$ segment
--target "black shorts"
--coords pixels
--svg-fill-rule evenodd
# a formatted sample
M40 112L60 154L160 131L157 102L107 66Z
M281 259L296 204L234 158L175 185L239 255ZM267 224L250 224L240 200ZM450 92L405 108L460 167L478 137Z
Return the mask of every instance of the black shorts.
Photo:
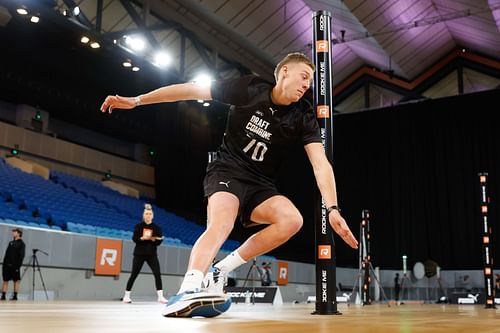
M20 272L20 267L14 266L15 265L3 264L2 269L3 281L8 281L12 280L14 281L18 281L21 279Z
M209 169L204 179L204 194L206 199L216 192L228 192L234 194L239 200L240 204L238 214L241 222L244 227L248 227L258 225L258 223L251 221L251 215L254 209L260 204L269 198L280 194L272 182L253 176L247 172L236 169L232 170L222 167L217 166Z

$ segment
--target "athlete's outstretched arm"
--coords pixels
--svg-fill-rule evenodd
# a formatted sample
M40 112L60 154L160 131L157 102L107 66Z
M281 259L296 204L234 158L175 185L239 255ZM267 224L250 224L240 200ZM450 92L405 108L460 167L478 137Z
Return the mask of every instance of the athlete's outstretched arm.
M193 83L183 83L166 86L136 97L124 97L117 95L111 96L113 95L107 96L101 107L101 111L111 113L115 109L131 109L139 105L153 104L167 102L173 102L185 100L211 100L210 86Z
M321 143L312 143L305 145L305 150L312 165L317 184L327 208L337 204L337 199L335 179L333 169L327 158L323 147ZM337 209L333 209L328 216L330 224L336 233L349 245L353 248L358 248L358 242L350 230L346 222Z

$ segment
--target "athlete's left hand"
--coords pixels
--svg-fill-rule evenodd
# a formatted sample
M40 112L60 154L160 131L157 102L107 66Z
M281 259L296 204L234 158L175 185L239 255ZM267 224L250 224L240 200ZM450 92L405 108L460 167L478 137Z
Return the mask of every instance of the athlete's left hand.
M330 224L336 233L350 246L355 249L359 248L358 247L358 242L352 233L347 224L345 220L340 214L339 210L332 210L329 216L329 220Z

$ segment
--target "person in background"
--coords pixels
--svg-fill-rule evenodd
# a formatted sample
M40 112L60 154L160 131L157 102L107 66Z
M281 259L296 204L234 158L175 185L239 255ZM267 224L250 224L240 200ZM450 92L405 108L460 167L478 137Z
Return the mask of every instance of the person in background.
M396 273L394 280L394 286L395 296L395 300L397 304L398 305L399 305L400 289L400 284L399 273Z
M272 282L271 276L272 272L270 267L271 263L263 262L262 263L262 267L258 267L261 279L261 286L270 286Z
M125 293L122 299L123 303L131 303L132 301L130 297L132 287L144 263L147 262L154 275L158 299L157 299L159 303L166 304L168 301L164 298L160 270L160 266L157 254L157 248L163 241L162 231L160 227L152 222L154 216L151 204L145 204L143 215L143 221L135 226L133 236L133 240L136 244L134 251L134 255L132 268L132 272L127 283Z
M14 284L13 294L10 300L17 300L18 290L19 290L21 277L20 270L24 259L25 253L25 244L22 239L23 230L16 228L12 230L13 241L10 241L5 253L2 270L3 278L2 294L0 300L6 300L6 295L8 288L8 281L12 280Z

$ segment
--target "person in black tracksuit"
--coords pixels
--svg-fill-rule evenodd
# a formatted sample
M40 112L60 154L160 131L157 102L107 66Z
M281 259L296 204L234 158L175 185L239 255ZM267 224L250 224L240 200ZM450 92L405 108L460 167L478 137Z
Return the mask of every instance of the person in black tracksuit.
M160 271L160 266L157 254L157 248L163 241L162 231L160 227L152 222L154 217L151 205L147 204L146 203L143 215L143 222L136 225L134 229L133 240L136 244L133 255L134 255L131 275L127 283L125 294L122 300L125 303L131 303L130 293L135 280L142 268L144 262L147 262L154 275L156 288L158 296L158 302L165 304L168 301L163 297L162 283Z
M9 243L4 256L2 269L3 281L2 292L0 300L6 300L6 294L8 287L8 281L12 280L14 283L14 290L13 295L9 300L17 300L17 294L19 289L21 277L20 274L20 270L24 259L25 253L25 244L22 239L22 229L16 228L12 230L13 238Z

